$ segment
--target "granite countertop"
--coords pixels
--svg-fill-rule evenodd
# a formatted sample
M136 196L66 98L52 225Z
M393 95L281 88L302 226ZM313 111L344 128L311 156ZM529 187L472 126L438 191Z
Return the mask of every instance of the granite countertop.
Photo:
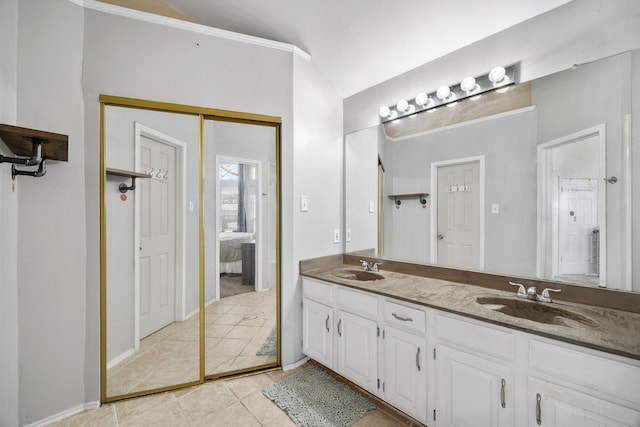
M537 335L543 336L615 354L640 360L640 314L631 312L582 304L559 301L547 303L526 300L515 296L517 288L509 292L437 279L381 270L382 279L371 281L363 281L347 279L336 276L334 272L341 270L361 270L361 267L349 264L335 264L302 271L302 275L351 288L369 292L449 312ZM506 298L518 306L513 310L532 316L547 317L552 323L544 323L513 316L491 309L500 307L495 305L481 305L475 300L484 297L485 301L492 302L491 298ZM568 317L555 317L548 312L555 310L562 310L569 313Z

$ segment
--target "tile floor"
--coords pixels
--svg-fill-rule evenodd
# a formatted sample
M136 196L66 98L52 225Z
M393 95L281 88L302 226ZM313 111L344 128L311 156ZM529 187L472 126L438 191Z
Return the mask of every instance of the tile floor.
M94 426L98 427L151 426L158 427L169 426L173 427L190 426L269 426L286 427L295 425L282 410L262 394L261 390L267 386L299 371L304 366L287 372L280 370L238 378L210 382L191 388L107 404L93 410L86 411L53 424L57 427ZM393 414L380 409L373 409L353 425L357 427L411 426L412 424L396 419Z
M199 386L106 404L97 409L86 411L53 424L60 427L87 426L105 427L134 426L248 426L291 426L295 425L281 409L262 394L261 389L299 371L304 366L287 372L279 370L237 378L207 382ZM205 362L207 375L275 361L275 357L255 355L275 324L275 292L264 292L237 295L225 298L207 307L205 313ZM142 341L140 353L110 370L108 384L109 392L115 394L160 386L186 374L197 378L198 316L193 319L170 325ZM396 417L393 412L383 406L370 412L353 425L357 427L411 426L411 423ZM171 365L172 360L179 360L179 364Z
M210 375L277 362L276 356L260 356L256 355L270 333L276 322L276 304L275 291L245 293L227 297L211 304L205 310L205 374ZM195 315L182 322L175 322L168 326L141 340L141 347L135 354L108 370L107 377L107 396L113 396L199 380L199 316Z

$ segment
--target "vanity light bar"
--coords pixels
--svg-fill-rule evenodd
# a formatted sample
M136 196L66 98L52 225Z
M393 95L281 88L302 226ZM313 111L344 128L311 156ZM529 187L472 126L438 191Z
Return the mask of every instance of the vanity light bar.
M418 113L436 108L445 105L455 105L456 102L467 98L472 98L487 92L502 88L510 85L516 83L517 71L517 64L506 67L495 67L487 74L477 77L466 77L460 83L453 86L441 86L434 92L428 94L423 92L419 93L411 100L401 99L394 105L380 107L379 112L380 119L382 123L387 122Z

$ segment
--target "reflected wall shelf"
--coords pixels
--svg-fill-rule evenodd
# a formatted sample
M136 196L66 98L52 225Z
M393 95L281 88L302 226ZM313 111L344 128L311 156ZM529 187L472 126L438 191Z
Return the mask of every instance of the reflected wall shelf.
M130 178L132 179L132 185L128 186L122 182L118 187L120 192L124 194L125 193L130 190L133 191L136 187L135 182L136 178L151 178L150 174L143 173L107 167L106 170L106 174L116 176Z
M401 204L401 200L406 199L415 199L417 198L422 206L425 207L427 202L426 200L430 193L406 193L404 194L392 194L388 196L392 201L393 199L397 209Z

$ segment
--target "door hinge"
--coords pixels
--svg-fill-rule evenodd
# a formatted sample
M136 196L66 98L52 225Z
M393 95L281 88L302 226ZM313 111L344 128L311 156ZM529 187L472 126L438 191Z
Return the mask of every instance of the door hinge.
M434 346L433 353L433 359L436 360L436 349Z
M385 392L385 384L383 381L382 387L382 391Z
M380 389L380 380L378 377L377 382L377 389Z
M377 327L377 337L380 337L380 327Z
M433 420L436 421L436 411L434 408L433 413Z

